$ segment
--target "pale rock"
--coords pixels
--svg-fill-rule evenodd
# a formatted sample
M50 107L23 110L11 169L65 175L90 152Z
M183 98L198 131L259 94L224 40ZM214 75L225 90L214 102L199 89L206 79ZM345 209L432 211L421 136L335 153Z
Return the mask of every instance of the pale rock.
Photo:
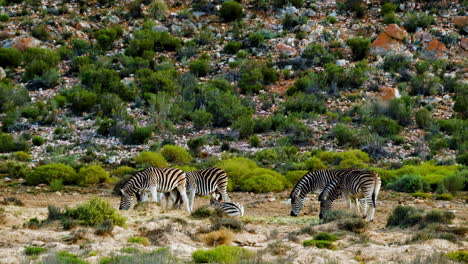
M337 60L335 64L338 66L343 67L341 66L345 66L348 62L348 61L344 59L339 59L341 60Z
M2 80L6 78L6 74L3 68L1 66L0 69L0 80Z

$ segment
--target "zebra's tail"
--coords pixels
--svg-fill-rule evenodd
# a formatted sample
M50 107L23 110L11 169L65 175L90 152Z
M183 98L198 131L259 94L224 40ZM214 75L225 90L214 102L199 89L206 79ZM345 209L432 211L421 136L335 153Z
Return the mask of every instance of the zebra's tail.
M377 175L377 178L375 180L375 184L374 189L372 195L372 203L374 208L376 208L376 203L377 197L379 193L381 185L381 180L379 175Z

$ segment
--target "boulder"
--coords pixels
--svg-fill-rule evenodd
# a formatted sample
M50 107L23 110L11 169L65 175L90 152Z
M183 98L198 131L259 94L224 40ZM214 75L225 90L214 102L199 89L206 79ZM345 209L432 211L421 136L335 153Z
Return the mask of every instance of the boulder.
M398 40L404 40L408 35L407 31L403 28L399 26L396 24L391 24L386 27L385 32L386 33L391 37Z
M447 49L444 43L440 42L437 38L433 38L430 42L426 44L422 53L423 57L427 59L440 59L446 57L447 51Z
M380 98L385 101L387 101L391 100L395 98L400 98L401 96L397 88L387 87L381 87L379 90L380 94Z
M372 42L371 47L371 52L376 55L381 55L391 50L394 51L400 51L402 46L400 41L389 36L387 33L383 32Z
M11 41L11 46L21 51L25 51L27 49L32 47L36 47L40 46L41 43L42 42L37 39L33 37L25 36L18 36Z
M455 17L452 19L452 23L454 23L454 25L460 28L463 28L468 26L468 16L457 16L459 17Z
M276 47L282 54L285 54L291 56L295 55L297 52L298 51L294 48L288 45L282 43L278 43Z
M89 23L82 21L78 22L77 22L75 26L76 29L79 30L87 30L91 29L91 27Z
M460 42L461 47L465 50L468 50L468 38L463 38Z

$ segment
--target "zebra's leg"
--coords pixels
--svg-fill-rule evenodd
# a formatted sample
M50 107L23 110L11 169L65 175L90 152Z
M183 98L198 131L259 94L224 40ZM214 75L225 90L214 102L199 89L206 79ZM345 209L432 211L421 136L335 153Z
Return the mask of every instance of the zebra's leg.
M158 197L157 199L158 195L157 186L152 186L150 189L152 197L153 202L154 201L158 201Z
M352 209L352 200L350 199L353 199L349 196L345 196L345 198L347 201L348 209Z
M192 189L191 188L188 192L188 198L190 211L194 210L193 209L194 199L195 201L196 190Z
M217 191L221 196L222 197L222 201L226 202L230 202L231 199L230 198L228 195L227 190L227 184L222 185L224 186L219 186L218 184Z
M184 204L186 204L186 208L189 213L191 213L191 211L189 203L185 186L185 184L177 186L177 190L178 190Z
M354 202L356 206L356 211L359 216L360 213L360 202L358 198L354 198Z
M363 198L363 207L362 218L366 218L367 216L368 204L369 200L368 202L368 197L366 196L367 197Z

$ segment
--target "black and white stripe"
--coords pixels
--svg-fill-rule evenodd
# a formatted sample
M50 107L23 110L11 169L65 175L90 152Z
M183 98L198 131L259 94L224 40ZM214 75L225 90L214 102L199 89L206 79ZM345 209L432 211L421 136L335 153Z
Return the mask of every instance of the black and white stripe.
M338 199L342 195L352 195L363 199L363 217L370 221L374 221L374 216L377 197L380 190L381 182L380 176L374 172L370 171L354 170L345 174L341 177L333 179L324 189L320 195L319 200L321 203L320 214L320 218L322 218L325 212L332 208L334 200ZM368 204L371 208L369 215L367 215L367 208Z
M121 189L121 195L120 210L128 210L132 204L132 197L136 195L138 197L146 190L150 190L154 200L157 200L157 193L175 193L172 191L178 191L187 207L187 211L191 212L190 209L186 193L186 174L182 170L175 168L161 168L149 167L138 172L127 181ZM166 201L166 206L168 205L168 201Z
M217 198L217 194L219 194L222 201L231 201L227 193L228 176L223 170L219 168L214 167L210 168L193 171L186 172L187 179L187 183L186 187L190 206L191 211L193 208L194 199L195 195L202 196L210 195L214 198Z
M308 193L313 192L322 192L327 185L335 179L339 179L344 175L356 170L352 169L342 169L340 170L318 170L309 172L302 177L298 182L293 189L290 194L291 206L291 216L297 216L303 207L305 197ZM359 211L358 203L357 199L353 199L356 203L358 209ZM351 203L348 198L348 206L351 207Z
M213 198L212 197L209 204L215 208L218 208L222 210L226 215L231 216L243 216L244 214L244 208L240 203L236 202L222 202L217 200Z

